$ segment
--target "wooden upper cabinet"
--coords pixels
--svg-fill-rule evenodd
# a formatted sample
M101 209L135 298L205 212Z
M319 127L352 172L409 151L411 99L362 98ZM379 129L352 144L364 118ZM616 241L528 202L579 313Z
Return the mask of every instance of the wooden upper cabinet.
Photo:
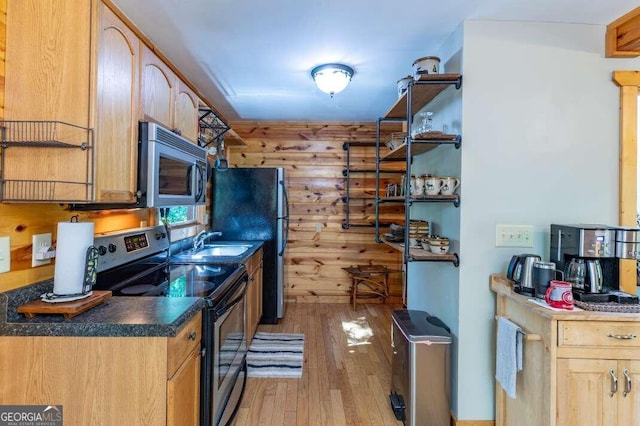
M92 18L91 2L80 0L7 0L5 76L5 120L49 120L54 119L85 126L88 124L89 114L87 107L90 95L91 45L90 35Z
M5 120L59 121L94 130L85 134L89 149L59 149L40 145L35 148L11 147L5 151L10 164L5 171L5 179L18 181L22 179L31 182L23 192L5 193L3 199L33 201L122 203L135 202L137 158L137 111L139 103L139 67L140 41L133 32L98 0L7 0L7 32L5 110ZM33 136L52 127L52 138L64 142L77 142L65 134L72 126L34 123L29 125Z
M198 133L198 123L199 117L198 113L199 103L199 99L193 90L192 90L185 84L182 81L178 80L175 104L175 118L174 127L180 131L182 136L192 141L197 143Z
M137 141L138 137L137 112L139 93L139 72L140 42L137 36L106 6L99 4L99 24L97 66L97 97L95 133L96 146L95 153L97 159L95 167L96 198L102 202L136 202L135 194L137 186Z
M57 120L89 128L91 80L91 40L90 35L93 10L90 2L78 0L7 0L5 72L5 120L18 121L42 121ZM90 187L87 183L87 176L91 176L92 166L88 160L91 152L77 148L71 149L27 148L9 147L3 152L4 160L3 178L5 182L1 199L14 200L51 201L73 199L85 199L90 196ZM14 127L19 134L14 136L16 140L35 139L50 139L54 132L58 138L63 137L59 128L43 123L25 123ZM9 128L7 135L15 133ZM72 142L78 142L74 136ZM40 136L46 131L48 135Z
M174 72L149 48L144 45L142 57L142 114L141 119L157 122L196 143L198 134L198 111L199 99L193 90L178 78Z
M110 8L111 3L98 0L7 0L5 76L5 121L30 121L29 125L7 123L7 135L14 135L13 144L3 144L4 169L1 173L0 201L20 201L127 204L136 202L138 120L145 119L158 122L170 129L177 129L187 138L195 142L198 134L198 98L156 54L144 44L139 33ZM63 149L50 141L64 142L68 148ZM14 126L22 132L17 136L10 126Z
M176 77L172 70L145 45L142 50L142 90L141 94L142 100L142 119L157 122L170 129L174 129L174 99L177 81Z

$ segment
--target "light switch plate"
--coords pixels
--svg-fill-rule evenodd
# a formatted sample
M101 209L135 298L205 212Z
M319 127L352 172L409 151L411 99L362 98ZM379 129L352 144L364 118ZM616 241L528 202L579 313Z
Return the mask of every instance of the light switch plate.
M496 238L495 247L533 247L534 229L533 225L496 225Z
M46 233L44 234L36 234L32 236L32 267L40 266L52 263L51 262L51 259L41 260L36 260L35 253L42 247L51 247L52 241L52 233Z
M9 272L10 270L10 237L0 237L0 273Z

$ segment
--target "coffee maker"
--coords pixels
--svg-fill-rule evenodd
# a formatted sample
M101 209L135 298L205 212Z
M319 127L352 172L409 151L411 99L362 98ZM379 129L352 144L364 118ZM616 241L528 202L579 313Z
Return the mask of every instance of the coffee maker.
M550 260L556 264L557 268L565 272L565 280L570 281L582 267L582 281L575 280L573 291L575 299L586 302L601 302L638 303L638 297L619 291L619 261L616 251L616 236L617 228L605 225L561 225L551 224L550 251Z

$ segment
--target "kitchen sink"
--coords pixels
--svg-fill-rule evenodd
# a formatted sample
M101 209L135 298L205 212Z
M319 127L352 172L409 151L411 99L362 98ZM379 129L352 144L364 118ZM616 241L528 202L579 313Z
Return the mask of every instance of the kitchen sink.
M230 257L239 256L245 253L252 245L220 245L212 244L210 245L206 245L191 255L197 257L212 257L219 256Z
M172 257L173 261L184 262L210 262L218 260L220 258L238 258L244 255L254 245L243 243L216 243L214 244L207 244L198 249L185 251L177 254Z

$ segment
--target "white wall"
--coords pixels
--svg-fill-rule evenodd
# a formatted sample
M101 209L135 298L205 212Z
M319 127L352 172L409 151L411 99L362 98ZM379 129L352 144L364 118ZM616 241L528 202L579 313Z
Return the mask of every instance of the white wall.
M454 382L452 408L458 420L482 420L494 418L495 297L489 288L489 274L504 272L512 253L534 252L548 260L549 228L550 223L597 223L616 224L618 211L618 113L619 89L611 80L611 71L621 69L640 69L640 59L608 59L603 57L605 27L588 25L489 21L466 21L463 27L462 68L463 78L462 103L461 197L459 243L461 265L451 282L429 282L418 290L414 282L409 283L409 309L423 309L444 317L457 314L458 318L449 322L455 334ZM534 248L495 248L495 224L534 224ZM426 265L419 268L432 268L435 277L446 265ZM439 306L446 307L450 312L436 312Z

